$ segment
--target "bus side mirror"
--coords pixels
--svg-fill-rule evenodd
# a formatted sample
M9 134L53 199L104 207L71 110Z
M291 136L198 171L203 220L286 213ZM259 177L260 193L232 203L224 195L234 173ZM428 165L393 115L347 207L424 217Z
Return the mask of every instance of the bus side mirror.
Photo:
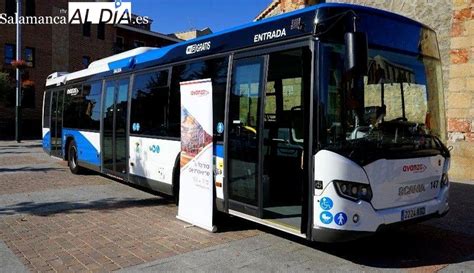
M345 52L346 50L345 70L348 72L353 72L354 74L365 75L367 74L368 66L368 45L367 34L364 32L349 32L345 34Z

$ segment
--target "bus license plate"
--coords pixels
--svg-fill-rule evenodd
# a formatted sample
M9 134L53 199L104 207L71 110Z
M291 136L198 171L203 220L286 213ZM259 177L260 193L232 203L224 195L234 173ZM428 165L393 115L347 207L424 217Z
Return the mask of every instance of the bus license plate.
M402 210L401 215L401 220L403 221L418 217L425 215L426 211L425 207L417 207L419 208L415 208L404 210Z

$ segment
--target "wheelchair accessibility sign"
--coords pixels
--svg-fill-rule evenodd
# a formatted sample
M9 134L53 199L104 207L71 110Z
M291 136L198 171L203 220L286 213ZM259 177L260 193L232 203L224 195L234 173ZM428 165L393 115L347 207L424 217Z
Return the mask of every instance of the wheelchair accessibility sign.
M333 205L333 200L328 197L323 197L320 201L320 205L323 210L328 210L332 209Z

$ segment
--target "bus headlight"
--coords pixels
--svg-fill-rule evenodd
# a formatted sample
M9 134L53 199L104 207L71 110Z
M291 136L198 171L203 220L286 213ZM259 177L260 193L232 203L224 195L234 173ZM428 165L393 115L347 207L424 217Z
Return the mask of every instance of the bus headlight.
M336 189L336 190L341 197L354 201L356 201L363 200L369 202L372 198L372 192L370 186L370 185L354 182L335 180L334 182Z
M447 174L445 172L442 176L441 181L441 188L447 187L449 184L449 179Z

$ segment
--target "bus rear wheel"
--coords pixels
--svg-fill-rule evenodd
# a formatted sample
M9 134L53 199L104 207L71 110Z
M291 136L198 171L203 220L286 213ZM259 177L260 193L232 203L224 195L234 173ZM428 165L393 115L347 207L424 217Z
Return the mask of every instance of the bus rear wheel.
M70 171L74 174L79 174L83 172L83 168L78 165L77 156L77 148L76 144L74 140L71 140L71 141L68 147L68 164Z

